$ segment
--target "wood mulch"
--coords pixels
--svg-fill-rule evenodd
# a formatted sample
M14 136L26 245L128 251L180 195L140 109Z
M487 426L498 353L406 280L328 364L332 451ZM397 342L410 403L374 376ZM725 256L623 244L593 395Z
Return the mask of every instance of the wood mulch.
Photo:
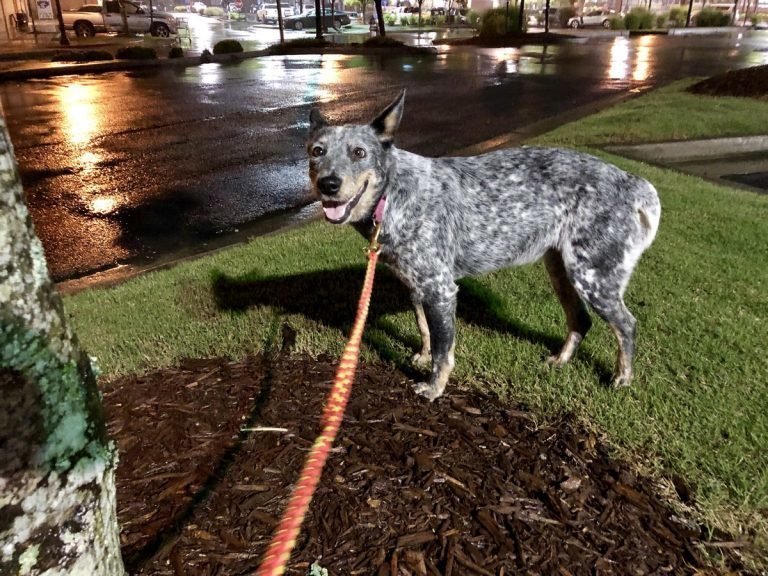
M407 376L388 365L361 365L346 417L290 563L288 574L306 574L314 561L334 575L384 575L621 574L709 574L701 543L707 533L698 524L675 514L655 493L651 482L634 474L628 465L612 460L597 438L566 416L542 425L532 413L490 397L449 388L447 396L430 405L412 393ZM335 370L331 360L281 354L275 358L253 357L240 362L217 359L185 361L180 367L108 382L104 397L109 430L121 450L117 479L123 553L131 575L237 575L254 573L318 429L318 418ZM723 560L734 571L742 570L736 557Z
M697 94L716 96L724 96L747 97L762 99L768 99L768 65L761 65L748 68L730 71L699 82L689 87L688 91Z

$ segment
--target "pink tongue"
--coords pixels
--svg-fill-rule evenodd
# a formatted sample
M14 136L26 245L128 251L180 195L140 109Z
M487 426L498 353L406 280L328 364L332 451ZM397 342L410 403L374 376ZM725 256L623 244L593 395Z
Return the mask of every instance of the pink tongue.
M341 204L343 205L331 206L323 206L324 213L328 219L333 220L340 220L344 215L347 204Z

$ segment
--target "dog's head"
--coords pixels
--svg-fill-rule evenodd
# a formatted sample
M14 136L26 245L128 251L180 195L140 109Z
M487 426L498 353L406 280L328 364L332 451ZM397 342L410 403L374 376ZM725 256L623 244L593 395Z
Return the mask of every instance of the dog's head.
M368 125L352 125L330 126L317 109L313 109L310 115L310 134L307 148L310 160L310 177L314 191L321 201L326 219L335 224L364 221L372 214L386 179L389 152L403 113L405 91L404 91Z

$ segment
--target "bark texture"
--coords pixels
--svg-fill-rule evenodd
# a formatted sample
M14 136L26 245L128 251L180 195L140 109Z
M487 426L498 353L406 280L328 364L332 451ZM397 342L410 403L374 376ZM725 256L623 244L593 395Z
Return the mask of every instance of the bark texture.
M0 575L58 575L119 576L124 574L116 515L114 472L117 460L115 447L107 440L95 372L90 359L80 350L65 318L61 301L49 277L41 243L34 234L4 118L0 115Z

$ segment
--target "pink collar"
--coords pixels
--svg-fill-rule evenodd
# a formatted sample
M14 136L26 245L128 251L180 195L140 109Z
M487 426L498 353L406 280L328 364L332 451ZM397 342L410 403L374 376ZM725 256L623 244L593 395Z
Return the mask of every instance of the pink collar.
M374 222L377 224L381 223L383 219L384 213L386 206L386 202L387 198L386 195L382 195L379 200L375 209L374 216L373 214Z

